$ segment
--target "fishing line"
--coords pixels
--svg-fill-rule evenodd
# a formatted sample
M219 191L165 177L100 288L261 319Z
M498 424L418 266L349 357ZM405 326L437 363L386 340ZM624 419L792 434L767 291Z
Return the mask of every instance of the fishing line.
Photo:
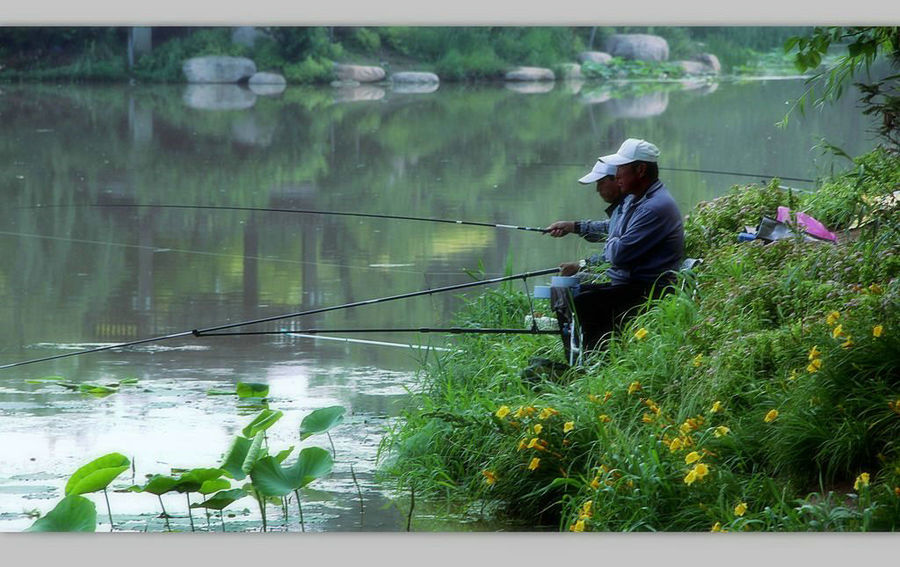
M798 181L811 183L815 183L817 180L803 178L791 177L763 174L714 170L667 167L663 167L659 166L659 171L672 171L702 173L724 175L728 175L751 178L763 178L768 179L777 178L781 180ZM586 167L580 163L565 162L549 163L545 162L529 163L514 162L513 165L519 167L534 166L557 167Z
M334 329L309 329L287 330L255 331L223 332L204 332L198 336L242 336L265 335L289 335L296 334L317 335L323 333L424 333L470 334L559 334L559 331L553 330L528 329L520 328L477 328L455 327L442 328L426 327L410 327L406 328L356 328Z
M267 208L230 206L196 205L156 204L98 204L70 205L39 205L19 208L89 207L94 208L143 208L176 209L221 210L269 212L359 217L429 222L519 230L546 233L547 229L542 228L495 223L409 216L380 214L306 209Z
M309 335L300 333L292 334L293 336L317 340L327 340L358 344L363 344L379 346L401 347L404 348L428 349L445 352L462 352L458 349L455 349L443 347L439 347L430 345L418 345L359 339L346 338L342 337L332 337L317 335Z
M281 315L199 329L121 343L80 351L67 353L1 365L0 369L10 368L40 362L103 351L113 349L189 336L199 337L205 334L238 327L332 311L408 298L430 294L462 289L517 279L549 274L559 272L557 267L531 272L525 272L518 274L431 289L372 299Z

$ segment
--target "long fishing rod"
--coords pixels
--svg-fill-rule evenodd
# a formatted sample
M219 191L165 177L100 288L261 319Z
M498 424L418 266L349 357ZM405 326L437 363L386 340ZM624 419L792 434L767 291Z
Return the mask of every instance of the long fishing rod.
M770 179L775 178L782 180L798 181L812 183L817 182L811 179L762 174L714 170L667 167L659 167L660 170L701 173L724 175L741 176L741 177ZM554 167L559 166L584 167L584 164L571 162L549 163L542 162L536 163L524 163L516 162L515 165L519 167L526 166L543 166Z
M547 229L542 228L495 223L423 217L337 211L306 209L300 209L253 207L201 205L152 204L99 204L71 205L40 205L22 208L86 207L97 208L147 208L170 209L198 209L269 212L303 214L313 214L335 216L343 216L403 220L486 227L502 229L512 229L547 233Z
M525 280L530 277L558 272L558 267L488 279L390 296L348 303L258 319L175 333L166 335L110 345L74 352L67 353L1 365L0 370L29 364L115 349L190 336L199 337L205 334L233 328L338 310L431 294L462 289L517 279Z
M559 334L559 330L550 330L515 328L477 328L455 327L444 328L424 327L409 327L405 328L357 328L335 329L308 329L264 331L226 332L204 332L198 336L241 336L264 335L287 335L300 334L315 335L323 333L423 333L474 334Z

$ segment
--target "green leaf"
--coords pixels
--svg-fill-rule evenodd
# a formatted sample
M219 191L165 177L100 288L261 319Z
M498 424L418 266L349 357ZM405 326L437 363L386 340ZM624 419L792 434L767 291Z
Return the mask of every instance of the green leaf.
M299 485L295 488L300 488L304 487L313 481L330 473L333 466L333 462L331 454L327 450L317 447L310 447L302 450L299 455L298 460L291 469L293 477L299 480Z
M64 378L60 376L52 375L54 376L49 376L33 379L26 380L26 383L33 384L40 384L56 382L60 382L64 380Z
M273 457L265 457L256 463L250 473L253 484L259 493L267 497L284 496L295 490L302 488L318 478L330 473L333 463L330 453L323 449L316 447L311 447L302 450L297 461L293 466L283 469Z
M264 431L270 427L282 417L284 412L267 409L263 409L242 431L243 435L249 438L254 436L259 433Z
M199 491L204 482L215 480L221 477L224 471L218 468L195 468L183 474L177 479L177 483L174 488L180 493L189 492L194 492Z
M138 379L134 378L127 378L120 381L120 385L133 385L138 383Z
M103 396L118 392L117 388L97 384L83 383L79 385L78 389L81 393Z
M282 463L292 452L295 446L292 446L287 449L281 451L274 457L277 462Z
M25 531L32 532L94 532L96 528L96 508L93 502L81 496L71 495L64 498L45 516L37 520Z
M226 479L218 478L204 481L197 491L201 494L206 495L219 491L229 489L231 486L230 482Z
M225 458L223 464L219 467L223 470L232 478L236 480L241 480L246 477L246 473L242 468L251 444L251 440L237 435Z
M100 457L81 467L71 476L65 487L65 495L76 495L93 492L104 489L122 472L128 469L131 461L126 457L118 453L111 453Z
M262 383L251 383L237 382L237 394L239 398L258 397L266 397L269 392L269 385Z
M322 433L342 422L344 414L346 410L343 406L329 406L331 407L322 408L315 410L303 419L300 426L300 438L303 440L315 434Z
M136 485L129 488L128 490L135 492L147 492L158 496L174 490L179 481L171 476L159 475L155 475L142 487Z
M261 432L255 435L249 447L244 461L241 466L241 470L246 474L249 474L254 465L260 457L262 453L262 445L264 438L264 434Z
M242 498L248 496L248 492L240 488L236 488L229 490L219 492L208 499L200 503L195 503L191 504L191 508L205 508L217 510L221 510L237 500Z
M232 390L232 391L211 389L207 391L207 395L212 396L232 396L237 394L237 392Z
M281 467L273 457L265 457L256 462L250 472L250 476L254 486L260 494L267 497L272 496L284 496L290 493L294 489L293 484L288 476L287 471Z

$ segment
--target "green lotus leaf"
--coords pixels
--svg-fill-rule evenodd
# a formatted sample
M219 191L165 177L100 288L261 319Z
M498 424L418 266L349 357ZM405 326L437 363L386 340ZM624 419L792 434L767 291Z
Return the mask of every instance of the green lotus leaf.
M227 475L236 480L243 480L247 474L243 471L242 466L247 456L248 451L251 445L251 440L237 435L225 457L223 464L219 466Z
M299 479L300 483L296 488L302 488L313 481L330 473L333 466L333 462L331 454L327 450L317 447L311 447L301 450L298 460L291 468L293 477Z
M190 508L205 508L217 510L221 510L237 500L244 497L248 496L248 492L240 488L228 490L219 492L203 502L191 504Z
M117 388L97 384L83 383L79 385L78 389L81 393L104 396L118 392Z
M276 411L268 409L264 409L242 430L243 436L250 438L274 425L283 415L283 411Z
M329 406L331 407L322 408L315 410L303 419L300 426L300 439L304 440L312 435L325 432L342 422L345 411L345 408L341 406Z
M307 485L316 479L327 474L331 471L333 464L331 456L326 450L316 447L302 449L297 461L293 466L286 468L281 467L274 457L265 457L256 462L250 474L253 484L260 494L267 497L277 497L284 496Z
M174 488L179 493L199 491L204 482L208 481L215 480L221 477L224 471L218 468L196 468L190 470L183 474L177 479L177 483Z
M197 491L201 494L206 495L214 493L218 491L230 489L231 485L228 480L221 478L212 479L204 481Z
M62 499L55 507L43 517L35 521L26 531L31 532L94 532L96 528L96 507L94 503L86 498L76 495L69 495Z
M254 437L247 451L245 459L241 466L241 470L244 472L245 476L249 474L254 465L258 459L264 456L263 449L264 434L259 431Z
M65 495L76 495L89 493L104 489L122 472L128 469L131 461L126 457L118 453L111 453L100 457L81 467L71 476L65 487Z
M64 380L64 378L60 376L52 375L54 376L47 376L39 378L26 380L25 382L31 384L42 384L49 383L60 382Z
M178 483L178 480L170 476L160 475L153 475L143 487L135 485L127 489L134 492L148 492L158 496L173 491Z
M281 451L274 457L277 462L282 463L292 452L295 446L292 446L287 449Z
M236 386L236 391L239 398L253 398L266 397L269 392L269 385L262 383L250 383L238 382Z

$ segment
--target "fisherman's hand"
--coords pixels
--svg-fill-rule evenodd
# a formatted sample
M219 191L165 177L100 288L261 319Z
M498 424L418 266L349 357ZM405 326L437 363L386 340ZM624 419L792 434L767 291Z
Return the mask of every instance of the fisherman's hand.
M547 227L547 233L554 237L561 237L567 234L574 232L574 221L557 221Z
M560 272L560 276L570 276L575 274L579 270L580 266L580 262L567 262L559 265Z

